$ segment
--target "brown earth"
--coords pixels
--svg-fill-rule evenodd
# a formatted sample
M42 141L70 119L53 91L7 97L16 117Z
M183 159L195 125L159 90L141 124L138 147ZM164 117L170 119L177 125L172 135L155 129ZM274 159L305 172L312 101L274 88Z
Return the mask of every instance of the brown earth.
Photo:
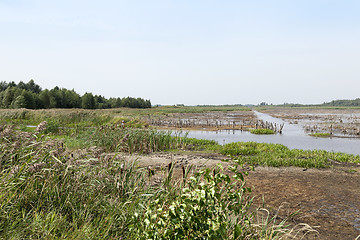
M291 227L304 223L309 225L318 232L306 236L306 239L356 239L360 234L360 166L342 165L337 165L330 169L306 169L291 167L274 168L264 167L256 167L246 178L247 184L252 187L255 198L253 206L262 206L264 199L264 207L269 210L273 216L278 212L278 219L280 220L299 210L299 213L287 220ZM122 156L127 159L138 159L139 163L141 167L149 167L155 170L155 174L152 179L155 184L162 181L163 176L162 174L171 162L175 162L175 176L182 177L182 165L192 165L196 167L210 167L222 162L225 168L228 164L221 161L223 156L216 154L193 153L185 152L183 153L159 153L142 156L130 156L126 155Z

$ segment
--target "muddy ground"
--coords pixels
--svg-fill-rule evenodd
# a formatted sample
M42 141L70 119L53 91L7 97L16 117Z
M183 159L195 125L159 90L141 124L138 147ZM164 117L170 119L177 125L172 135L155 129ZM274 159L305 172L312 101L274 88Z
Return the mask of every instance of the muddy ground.
M291 167L274 168L264 167L255 167L255 171L250 171L250 173L246 178L247 184L252 187L255 198L253 206L261 208L264 198L265 208L269 210L272 215L276 214L280 208L278 220L284 218L290 214L299 211L298 215L294 216L289 220L290 228L303 223L310 225L317 232L307 236L305 239L354 239L360 235L360 166L350 165L338 165L331 169L307 169ZM192 165L196 167L210 167L220 163L224 157L217 154L210 154L187 152L182 153L160 153L143 156L131 156L123 155L124 158L138 159L140 166L155 169L155 174L152 178L153 184L160 183L164 176L164 171L170 162L176 162L174 175L181 178L182 174L182 165ZM228 163L223 163L224 166L228 166Z

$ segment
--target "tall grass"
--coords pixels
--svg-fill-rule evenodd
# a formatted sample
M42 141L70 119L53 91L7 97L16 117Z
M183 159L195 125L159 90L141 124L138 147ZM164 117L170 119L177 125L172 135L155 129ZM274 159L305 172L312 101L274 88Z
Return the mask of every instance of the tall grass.
M123 128L115 126L101 126L103 127L86 129L80 132L74 136L65 138L65 144L72 148L87 147L95 146L103 148L104 151L111 152L118 151L132 153L136 152L145 153L175 149L184 148L184 138L175 136L174 137L170 131L160 131L153 129Z
M223 170L221 165L210 169L199 169L189 168L183 180L179 181L172 176L173 169L163 171L163 178L160 185L153 185L147 169L138 168L136 160L126 161L115 155L104 155L93 158L76 157L67 151L61 141L42 137L31 133L19 133L11 127L4 127L0 132L1 161L0 178L0 238L5 239L160 239L229 239L243 239L249 237L261 239L262 230L252 224L255 214L250 210L251 202L250 190L244 186L241 165L235 164L231 169L231 175ZM145 131L133 135L140 134L151 134ZM157 135L146 136L157 139ZM283 231L278 231L280 237Z
M111 115L106 112L102 112L94 110L85 110L59 109L39 110L19 109L0 109L0 122L3 122L15 124L21 123L25 124L36 125L43 121L56 122L60 127L71 126L97 126L103 124L107 122L112 118Z

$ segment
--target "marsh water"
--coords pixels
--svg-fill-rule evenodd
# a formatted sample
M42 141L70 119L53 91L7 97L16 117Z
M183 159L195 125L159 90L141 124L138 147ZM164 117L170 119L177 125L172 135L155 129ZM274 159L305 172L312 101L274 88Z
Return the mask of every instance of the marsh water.
M360 139L356 138L340 138L336 137L330 138L321 138L308 136L304 131L300 125L295 124L291 124L278 118L275 118L267 114L254 111L258 118L262 120L278 124L285 123L282 134L268 135L258 135L252 134L246 131L235 130L215 131L189 131L188 137L202 139L207 139L214 140L221 144L224 144L232 142L245 142L249 141L263 143L275 143L284 145L292 149L297 149L312 150L316 149L337 152L342 152L351 154L360 155Z

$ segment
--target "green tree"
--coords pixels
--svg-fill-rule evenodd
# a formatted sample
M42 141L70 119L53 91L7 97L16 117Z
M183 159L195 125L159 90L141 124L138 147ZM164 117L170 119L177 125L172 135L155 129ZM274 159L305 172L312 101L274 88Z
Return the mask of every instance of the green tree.
M15 100L14 105L15 108L26 108L26 101L24 96L23 95L19 95Z
M39 98L41 101L43 105L43 107L47 109L51 107L51 98L50 93L48 89L46 89L40 93Z
M10 108L12 103L14 100L14 95L16 88L14 87L8 87L4 92L2 104L3 104L4 108Z
M28 90L34 93L39 94L41 91L42 90L40 86L36 84L35 84L34 80L31 79L26 85L26 90Z
M65 88L64 94L65 95L63 95L66 102L66 108L81 108L81 104L82 104L80 95L73 90L66 90Z
M97 108L101 109L126 107L133 108L150 108L151 104L150 100L145 100L141 98L134 98L130 97L122 98L112 98L108 99L100 95L94 95L91 93L85 93L82 97L73 90L69 90L64 88L60 88L57 86L50 90L46 89L44 90L31 79L27 84L21 81L17 84L13 81L8 83L3 81L0 82L0 108L14 108L23 107L32 109L53 108L82 108L93 109ZM23 96L18 99L19 95Z
M85 93L82 97L82 108L87 109L95 109L95 101L94 97L92 93Z
M1 81L0 84L0 92L4 91L8 88L8 84L4 81Z
M35 100L31 92L25 90L24 89L22 94L24 97L26 105L25 108L31 109L35 109Z

